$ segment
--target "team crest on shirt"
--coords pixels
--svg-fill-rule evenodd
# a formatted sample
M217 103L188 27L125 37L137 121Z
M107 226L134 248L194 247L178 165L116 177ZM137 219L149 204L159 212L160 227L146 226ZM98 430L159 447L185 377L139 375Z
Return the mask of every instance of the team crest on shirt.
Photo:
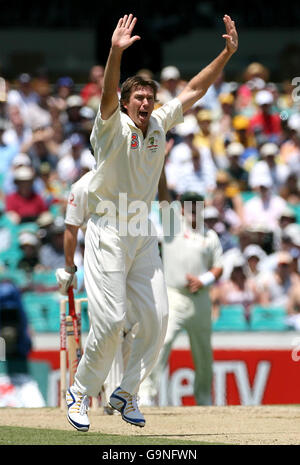
M131 144L131 148L133 149L137 149L139 145L139 141L138 136L136 133L132 133Z
M158 138L155 136L151 136L148 141L147 148L152 152L156 152L158 149Z

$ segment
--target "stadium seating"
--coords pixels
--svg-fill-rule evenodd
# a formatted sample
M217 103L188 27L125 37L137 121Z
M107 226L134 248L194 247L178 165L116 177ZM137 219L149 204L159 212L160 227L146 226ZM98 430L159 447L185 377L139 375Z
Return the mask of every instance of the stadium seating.
M25 292L22 298L26 313L27 313L29 324L34 330L38 332L59 331L59 322L60 318L59 313L59 296L55 293L47 293Z
M252 198L257 196L257 194L255 192L251 191L241 191L240 193L243 203L244 203L252 199Z
M296 223L300 224L300 206L299 204L295 205L293 204L289 204L289 206L294 212L296 216Z
M262 306L256 305L252 307L250 315L250 330L255 331L284 331L288 329L288 325L286 323L286 311L284 307Z
M55 274L55 270L51 270L49 271L37 272L33 272L32 276L32 280L33 284L38 284L51 287L58 287L57 280Z
M213 331L245 331L249 330L249 326L245 316L245 310L243 306L239 305L223 305L220 309L220 313L218 319L213 322L213 328L212 326Z
M0 276L1 280L8 281L10 281L18 287L21 288L25 286L26 286L27 282L28 282L26 272L22 270L12 269L7 269L3 271L2 270Z

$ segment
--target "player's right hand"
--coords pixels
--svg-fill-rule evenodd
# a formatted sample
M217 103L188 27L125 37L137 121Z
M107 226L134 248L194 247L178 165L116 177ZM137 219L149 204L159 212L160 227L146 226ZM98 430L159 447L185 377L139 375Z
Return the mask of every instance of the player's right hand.
M72 286L75 290L77 287L77 278L76 274L72 274L67 272L64 268L58 268L55 273L57 281L59 285L59 292L63 295L67 295L69 287Z
M133 44L136 40L140 40L140 36L136 35L132 37L132 33L137 20L138 19L131 14L129 16L124 14L124 17L120 19L114 32L112 38L112 47L117 49L124 50Z

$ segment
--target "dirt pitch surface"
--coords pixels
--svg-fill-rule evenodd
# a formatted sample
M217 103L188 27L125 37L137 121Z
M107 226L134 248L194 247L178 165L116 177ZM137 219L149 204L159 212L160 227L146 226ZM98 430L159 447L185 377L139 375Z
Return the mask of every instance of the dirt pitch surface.
M114 434L138 436L142 435L172 439L176 445L176 439L184 439L192 442L197 441L212 443L247 445L300 445L300 407L296 406L227 406L225 407L187 407L141 408L146 418L146 426L142 429L128 424L122 420L119 414L111 416L104 415L102 409L89 411L89 416L91 424L90 431L101 434ZM0 425L69 430L73 429L66 420L65 413L55 408L31 409L22 409L2 408L0 416Z

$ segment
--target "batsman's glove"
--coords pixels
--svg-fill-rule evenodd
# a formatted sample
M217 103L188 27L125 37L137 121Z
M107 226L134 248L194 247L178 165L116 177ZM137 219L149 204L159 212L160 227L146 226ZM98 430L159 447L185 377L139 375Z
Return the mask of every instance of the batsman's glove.
M59 292L63 295L67 295L69 287L72 286L75 290L77 287L77 278L76 274L69 273L63 268L58 268L55 273L56 277L59 287Z

